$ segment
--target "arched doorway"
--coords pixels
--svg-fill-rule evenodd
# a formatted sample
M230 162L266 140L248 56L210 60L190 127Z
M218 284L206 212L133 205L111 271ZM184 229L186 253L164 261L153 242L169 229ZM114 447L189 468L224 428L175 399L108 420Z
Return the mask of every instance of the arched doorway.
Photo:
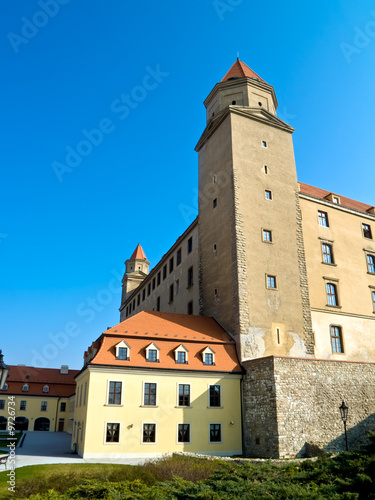
M28 430L29 422L28 418L24 417L16 417L15 420L15 430L23 431L27 431Z
M2 416L0 416L0 430L6 430L7 426L7 418L6 418Z
M50 421L48 418L42 417L40 417L36 419L34 425L34 431L49 431L50 425Z

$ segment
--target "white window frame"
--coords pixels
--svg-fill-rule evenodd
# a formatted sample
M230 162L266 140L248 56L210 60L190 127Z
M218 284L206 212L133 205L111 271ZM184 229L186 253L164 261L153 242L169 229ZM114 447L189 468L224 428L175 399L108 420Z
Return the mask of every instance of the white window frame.
M158 443L158 427L157 423L153 421L145 420L146 421L142 421L141 428L141 445L147 445L151 446L159 444ZM144 442L143 439L143 426L146 424L150 424L155 425L155 441L153 442Z
M223 397L222 384L218 383L209 383L208 386L208 394L207 407L210 409L222 409L223 407ZM212 386L219 386L220 388L220 402L219 406L211 406L210 403L210 387Z
M216 354L214 350L209 346L207 346L202 352L202 362L204 365L205 366L215 366L215 354ZM206 353L214 355L213 356L213 365L205 364L205 355ZM213 385L212 383L211 385Z
M115 445L119 445L121 444L121 440L122 426L121 422L110 420L104 422L104 445L111 445L111 446ZM119 441L117 442L108 442L106 441L107 431L107 424L119 424Z
M156 354L157 358L155 362L160 362L159 356L160 352L160 348L157 347L156 344L152 343L145 348L146 352L146 361L151 362L151 363L155 361L149 361L149 350L156 350Z
M116 352L116 359L124 361L126 360L130 360L130 346L123 340L115 346ZM121 348L127 348L127 359L120 359L119 356L119 349Z
M188 352L189 352L186 347L182 344L176 348L174 352L175 354L175 360L176 364L188 364ZM186 358L185 356L186 362L184 363L178 363L178 352L184 352L186 356Z
M113 379L108 379L107 382L107 387L106 402L105 406L118 407L122 407L123 405L123 398L124 384L123 380ZM112 382L121 383L121 400L120 404L113 403L109 403L109 399L110 383ZM117 422L112 422L115 423Z
M187 383L184 381L178 381L176 385L176 391L177 395L176 402L176 408L192 408L192 385L191 383ZM188 385L189 387L189 405L179 405L179 386L181 385Z
M185 445L192 444L192 426L191 422L177 422L176 427L176 444L179 445ZM181 442L178 440L179 429L179 425L189 425L189 441L185 441Z
M159 392L158 383L154 381L151 381L147 380L142 382L142 393L141 397L142 397L140 406L143 407L150 408L154 408L158 407L158 398ZM156 396L155 405L148 405L144 404L145 388L145 384L155 384L156 386ZM148 423L154 423L152 422L145 422Z

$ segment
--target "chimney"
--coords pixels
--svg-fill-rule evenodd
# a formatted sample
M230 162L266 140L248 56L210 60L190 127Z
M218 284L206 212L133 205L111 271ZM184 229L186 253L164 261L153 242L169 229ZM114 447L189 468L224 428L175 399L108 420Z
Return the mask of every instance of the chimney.
M62 365L60 370L60 374L68 374L69 370L69 369L68 365Z

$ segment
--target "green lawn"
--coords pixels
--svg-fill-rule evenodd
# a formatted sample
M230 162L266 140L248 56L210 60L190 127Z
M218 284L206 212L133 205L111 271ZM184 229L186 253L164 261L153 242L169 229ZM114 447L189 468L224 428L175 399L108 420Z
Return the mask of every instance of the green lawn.
M187 499L196 500L250 500L261 499L292 500L296 499L319 500L325 499L334 500L375 500L375 453L343 453L335 457L323 456L314 461L285 461L274 463L267 461L259 465L250 461L234 461L212 460L182 456L168 457L138 466L103 464L64 464L33 466L16 469L16 493L8 493L6 472L0 472L0 499L9 499L32 498L36 500L61 500L86 498L108 500L183 500Z

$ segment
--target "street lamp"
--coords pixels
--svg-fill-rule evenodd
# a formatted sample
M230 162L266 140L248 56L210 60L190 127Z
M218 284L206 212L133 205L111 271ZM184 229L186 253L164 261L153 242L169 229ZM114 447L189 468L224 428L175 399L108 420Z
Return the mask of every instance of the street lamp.
M342 420L344 424L345 439L346 445L346 451L348 451L348 446L347 431L346 424L348 416L348 408L345 404L343 400L342 402L342 404L339 408Z
M0 391L4 386L5 382L9 372L9 366L6 365L3 361L3 357L2 350L0 350Z

